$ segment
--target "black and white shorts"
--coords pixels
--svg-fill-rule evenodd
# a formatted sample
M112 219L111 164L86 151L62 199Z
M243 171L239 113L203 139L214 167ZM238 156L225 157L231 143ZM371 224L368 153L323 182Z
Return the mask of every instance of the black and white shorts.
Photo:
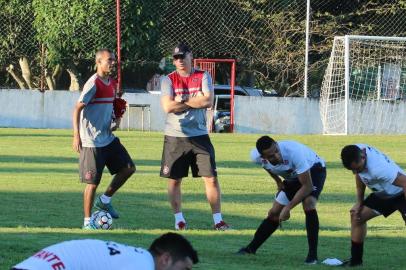
M103 170L106 165L111 175L118 173L121 169L135 166L130 156L124 146L120 142L119 138L115 138L111 143L106 146L102 147L83 147L80 153L79 161L80 165L79 171L80 177L82 182L90 184L99 184L102 176Z
M180 179L188 176L189 168L191 167L193 177L213 177L217 176L214 147L213 146L208 135L201 135L203 136L187 137L181 137L165 136L162 156L160 176L165 178L176 179Z
M385 217L387 217L397 210L399 210L402 214L402 216L406 215L406 208L405 210L406 201L403 193L397 196L390 198L384 199L379 197L374 193L372 193L364 200L363 205L368 207L375 211L377 214L381 214Z
M284 185L283 189L276 194L275 199L279 204L283 205L287 205L293 198L302 185L297 178L295 179L291 179L283 181L283 185ZM313 186L313 191L307 196L312 196L318 199L320 194L323 189L326 177L326 168L319 163L317 163L310 168L310 172L312 180Z

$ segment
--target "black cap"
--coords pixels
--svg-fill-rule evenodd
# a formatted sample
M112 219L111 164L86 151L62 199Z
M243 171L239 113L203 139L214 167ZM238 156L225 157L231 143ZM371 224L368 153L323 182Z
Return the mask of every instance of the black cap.
M190 53L191 51L189 47L185 43L181 43L179 44L175 47L173 51L172 56L181 55L185 55L186 53Z

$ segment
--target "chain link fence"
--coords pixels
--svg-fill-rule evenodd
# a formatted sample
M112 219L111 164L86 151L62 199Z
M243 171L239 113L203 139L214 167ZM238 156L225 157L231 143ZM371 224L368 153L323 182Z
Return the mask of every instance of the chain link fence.
M161 59L169 56L172 49L179 41L187 41L192 48L196 58L233 58L237 60L237 83L241 85L253 85L262 89L275 89L281 96L303 96L306 35L306 1L284 0L269 1L257 0L143 0L137 1L121 0L121 47L123 88L145 88L148 81L155 74L167 71ZM115 49L117 44L116 21L116 0L89 1L69 0L0 0L0 88L65 89L78 90L94 71L94 53L98 48L105 47ZM310 4L309 83L309 96L317 97L330 52L334 36L349 34L395 36L404 36L406 31L405 16L406 8L404 2L399 0L386 0L332 1L312 0ZM216 79L219 83L227 83L227 71L220 70ZM170 64L170 57L166 63L167 68Z

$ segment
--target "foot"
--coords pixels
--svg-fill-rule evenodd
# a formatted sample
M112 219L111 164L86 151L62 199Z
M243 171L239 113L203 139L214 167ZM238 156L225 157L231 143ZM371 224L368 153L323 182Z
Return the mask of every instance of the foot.
M356 261L352 259L347 259L349 260L344 260L341 266L344 267L355 267L362 266L362 261Z
M255 252L252 252L248 247L244 247L242 248L235 254L240 255L255 254Z
M98 197L95 202L94 205L94 207L98 208L98 209L106 211L111 215L113 219L117 219L119 218L119 214L118 213L113 207L111 203L108 203L106 204L101 201L100 197Z
M231 229L229 225L223 221L220 221L220 222L214 225L214 230L224 231L229 230Z
M92 223L94 222L91 222L87 224L82 227L83 230L97 230L96 226Z
M304 262L304 263L309 265L313 265L318 263L317 256L312 256L308 255Z
M183 221L181 221L176 224L175 225L175 230L186 230L187 228L187 223Z

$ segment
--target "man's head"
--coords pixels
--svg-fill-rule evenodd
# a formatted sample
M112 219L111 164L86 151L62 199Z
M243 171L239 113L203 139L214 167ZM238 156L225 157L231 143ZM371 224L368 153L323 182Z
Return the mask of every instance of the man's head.
M155 270L191 270L194 264L198 263L198 257L197 252L193 248L189 241L181 235L174 233L167 233L154 240L149 249L154 258L155 264Z
M354 174L362 172L364 170L366 163L366 158L365 151L364 151L357 146L355 145L347 145L342 149L341 154L341 158L343 166L347 169L352 171Z
M97 71L98 75L104 77L104 76L108 76L112 73L116 60L114 53L111 50L103 48L105 49L101 49L96 52L95 60L97 68Z
M268 160L271 164L276 165L282 163L282 157L280 153L279 148L275 140L268 136L263 136L258 139L256 143L256 147L262 158Z
M172 53L173 60L173 64L174 64L178 72L181 72L190 73L192 68L192 60L193 56L191 51L188 45L187 44L182 42L175 47Z

